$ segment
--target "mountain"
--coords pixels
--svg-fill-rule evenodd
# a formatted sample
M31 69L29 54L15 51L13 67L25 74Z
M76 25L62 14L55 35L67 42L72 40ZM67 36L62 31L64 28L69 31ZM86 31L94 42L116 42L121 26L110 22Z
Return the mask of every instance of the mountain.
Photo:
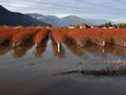
M80 24L84 24L84 23L88 24L90 23L86 22L86 20L76 16L69 16L62 18L58 23L58 25L63 26L76 25Z
M20 25L27 26L42 25L46 26L44 25L50 25L42 21L38 21L38 20L31 17L30 16L15 12L12 12L8 10L2 6L0 4L0 25L8 25L13 26Z
M103 19L91 19L87 18L85 19L72 15L62 18L59 18L55 16L53 16L49 15L51 16L46 15L48 16L37 14L26 14L29 16L33 17L33 18L38 20L43 21L52 25L60 26L64 26L75 25L82 24L97 25L103 24L108 21L105 20Z
M60 20L61 19L55 16L47 15L47 16L34 13L32 14L25 14L31 17L40 21L42 21L48 23L52 25L54 25L58 26L58 23Z
M85 19L77 16L71 15L66 17L65 17L61 19L58 23L58 25L62 26L75 25L83 24L94 25L98 25L106 23L107 21L103 19L95 19L85 18Z

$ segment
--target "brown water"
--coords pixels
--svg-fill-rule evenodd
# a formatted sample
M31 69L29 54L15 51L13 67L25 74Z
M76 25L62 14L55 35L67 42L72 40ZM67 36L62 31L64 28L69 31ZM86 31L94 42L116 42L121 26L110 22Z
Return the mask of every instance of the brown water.
M118 75L120 74L109 75L110 71L105 75L93 73L96 71L101 70L117 70L124 69L125 71L126 64L125 66L126 60L126 49L117 47L112 47L102 48L94 46L95 47L82 48L75 45L71 45L67 44L66 43L62 44L62 50L59 54L55 45L50 41L48 41L46 45L45 43L42 47L38 48L36 48L33 44L24 46L14 49L7 47L1 47L0 50L0 95L113 95L125 95L126 93L126 78L125 73ZM87 73L82 73L84 72L89 72Z

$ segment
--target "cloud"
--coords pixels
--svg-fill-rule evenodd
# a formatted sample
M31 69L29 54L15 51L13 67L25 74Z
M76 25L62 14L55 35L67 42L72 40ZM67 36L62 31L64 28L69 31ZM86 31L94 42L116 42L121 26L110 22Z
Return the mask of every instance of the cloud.
M34 12L44 14L57 14L59 16L73 14L78 15L82 17L102 18L108 18L112 19L118 18L116 19L125 18L126 16L126 8L125 3L126 5L126 0L93 0L0 0L0 4L1 4L9 9L13 11L16 11L26 13L32 13Z

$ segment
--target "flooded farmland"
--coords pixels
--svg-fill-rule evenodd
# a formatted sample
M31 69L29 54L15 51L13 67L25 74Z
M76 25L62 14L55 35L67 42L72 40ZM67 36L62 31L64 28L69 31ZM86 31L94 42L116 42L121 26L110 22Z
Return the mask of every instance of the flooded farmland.
M60 0L0 0L0 95L126 95L126 30L126 0Z
M42 46L38 47L32 44L29 44L15 48L1 46L0 49L0 94L3 95L100 95L113 94L117 95L122 94L120 95L125 95L126 91L125 90L126 84L125 86L126 80L126 49L124 48L113 46L115 47L99 47L95 46L89 47L80 47L76 44L62 43L61 47L61 51L59 53L55 44L52 40L48 39L45 43L42 44Z

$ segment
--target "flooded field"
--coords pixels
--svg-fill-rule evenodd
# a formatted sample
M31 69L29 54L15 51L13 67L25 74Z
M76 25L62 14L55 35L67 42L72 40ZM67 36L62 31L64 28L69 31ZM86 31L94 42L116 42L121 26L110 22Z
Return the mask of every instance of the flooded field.
M110 94L119 95L125 95L126 91L125 92L126 84L126 50L125 48L117 47L96 47L98 46L87 47L83 48L76 45L77 44L62 43L61 48L61 52L58 52L58 50L55 44L50 38L47 42L43 43L41 47L37 47L33 44L29 44L15 48L1 46L0 49L0 95L112 95Z

